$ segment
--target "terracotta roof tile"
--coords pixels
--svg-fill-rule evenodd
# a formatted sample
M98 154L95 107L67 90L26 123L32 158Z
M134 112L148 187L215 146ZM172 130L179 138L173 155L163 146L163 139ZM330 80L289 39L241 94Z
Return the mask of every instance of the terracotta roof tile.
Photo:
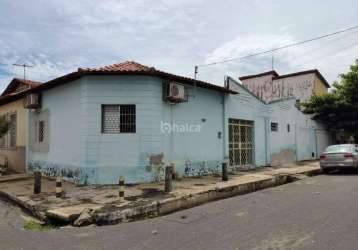
M76 71L49 81L31 90L31 92L40 92L72 81L80 78L86 75L141 75L154 76L169 80L177 81L191 85L214 90L225 93L238 94L237 92L226 88L221 86L198 80L165 72L158 70L153 67L149 67L138 63L133 61L127 61L122 63L114 64L97 68L80 68Z
M88 72L149 72L158 71L153 67L149 67L138 63L133 61L125 61L127 62L116 64L110 65L102 67L96 68L79 68L78 70L79 72L83 71Z
M17 87L21 84L28 86L27 90L28 89L31 89L37 87L43 83L39 82L28 80L18 78L14 78L8 85L2 93L1 96L6 96L6 95L14 93ZM25 89L21 91L25 91L27 89ZM17 94L16 92L15 94Z
M40 85L41 84L43 83L41 82L39 82L25 79L15 78L13 79L15 80L22 83L30 86L31 87L35 87Z

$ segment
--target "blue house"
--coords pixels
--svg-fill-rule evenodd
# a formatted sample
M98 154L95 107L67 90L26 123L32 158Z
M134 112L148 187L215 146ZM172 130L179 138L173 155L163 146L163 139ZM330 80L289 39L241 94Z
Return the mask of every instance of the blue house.
M266 103L258 99L232 78L228 78L224 87L168 73L133 62L126 62L100 68L81 68L77 71L50 81L32 90L29 96L29 137L27 159L27 167L30 172L39 168L45 175L55 176L60 174L67 178L80 183L110 184L116 183L120 175L126 176L126 182L140 182L160 179L165 165L173 163L178 174L189 176L219 172L222 161L228 161L232 167L275 165L306 159L314 159L329 140L329 133L320 125L313 121L296 108L294 98L272 103Z
M299 110L295 97L291 97L266 103L260 99L233 78L227 77L227 84L230 89L240 93L237 95L228 95L226 98L225 121L229 122L225 127L229 127L229 136L227 140L230 148L225 151L229 152L231 164L240 166L244 165L263 166L267 165L274 166L300 161L317 159L327 146L331 144L332 137L330 133L324 125L312 120L310 115L306 115ZM242 162L232 162L232 155L243 154L243 156L234 158ZM241 138L237 139L230 131L239 131ZM246 151L241 149L246 147Z

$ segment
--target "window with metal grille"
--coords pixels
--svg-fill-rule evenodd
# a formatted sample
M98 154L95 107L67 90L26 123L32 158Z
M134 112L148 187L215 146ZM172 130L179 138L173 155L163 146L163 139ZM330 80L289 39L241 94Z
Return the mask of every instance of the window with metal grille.
M278 131L278 123L276 122L271 122L271 131L276 132Z
M102 105L102 133L136 133L136 109L135 105Z
M38 126L38 142L42 142L44 141L45 127L45 122L43 121L39 121Z
M16 147L16 123L17 117L16 112L15 114L11 114L10 117L9 127L10 141L10 147Z

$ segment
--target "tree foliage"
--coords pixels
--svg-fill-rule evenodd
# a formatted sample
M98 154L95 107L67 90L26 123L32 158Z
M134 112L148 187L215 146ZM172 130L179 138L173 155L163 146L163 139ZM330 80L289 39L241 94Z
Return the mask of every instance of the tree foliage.
M308 103L302 103L303 111L308 114L312 114L314 119L322 122L328 125L329 128L337 130L343 129L347 134L347 132L354 136L357 141L358 137L358 58L355 63L356 64L351 65L349 72L340 75L340 82L335 82L333 85L336 91L319 96L312 96Z
M9 123L4 115L0 116L0 137L1 137L7 133L9 129Z

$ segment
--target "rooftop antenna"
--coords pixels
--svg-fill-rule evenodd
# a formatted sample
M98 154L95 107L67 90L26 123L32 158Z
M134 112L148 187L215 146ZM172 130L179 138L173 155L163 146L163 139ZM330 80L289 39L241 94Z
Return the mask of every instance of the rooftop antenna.
M271 58L271 67L273 71L274 69L274 53L272 53Z
M28 65L24 63L25 64L20 64L14 63L13 66L23 67L23 79L26 80L26 68L31 68L35 66L33 65Z

